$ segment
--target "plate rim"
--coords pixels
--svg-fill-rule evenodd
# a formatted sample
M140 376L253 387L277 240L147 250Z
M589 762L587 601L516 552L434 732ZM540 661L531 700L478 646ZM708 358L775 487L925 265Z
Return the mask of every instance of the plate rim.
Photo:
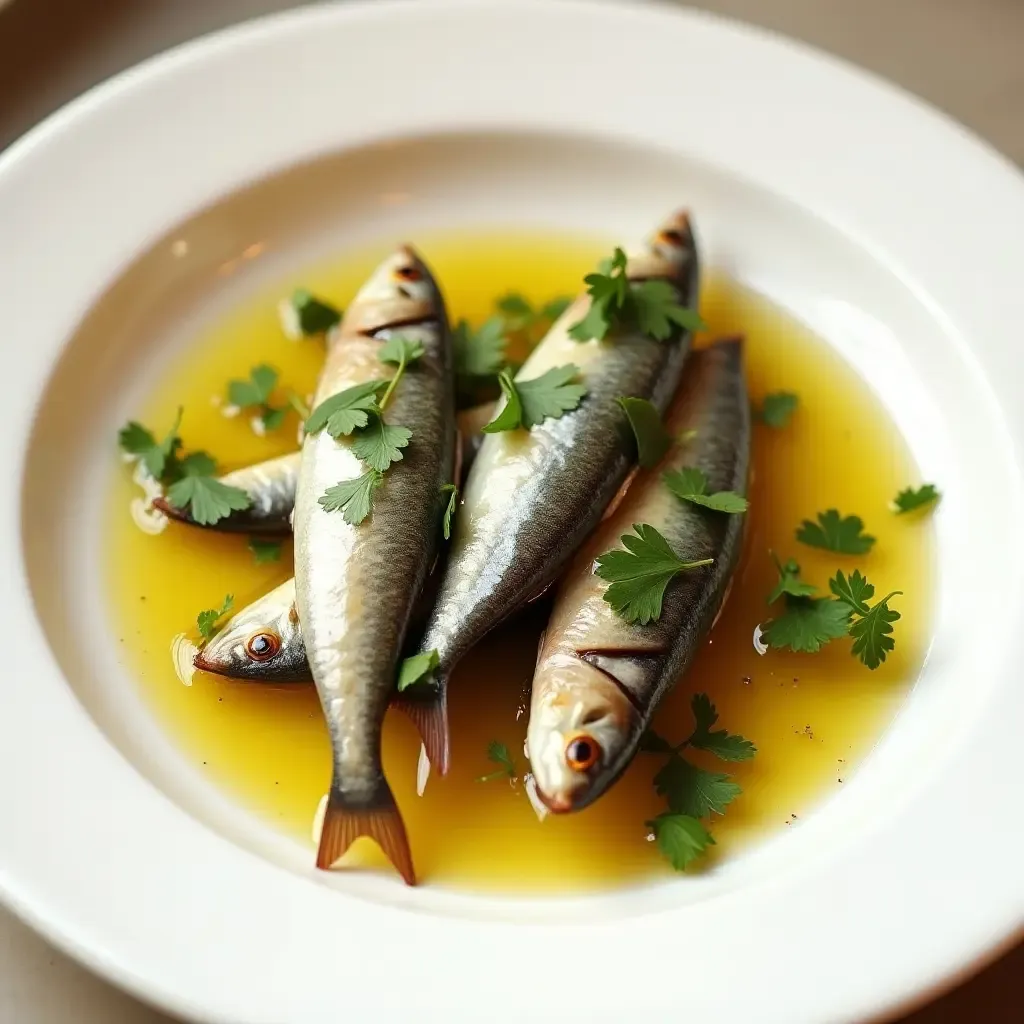
M434 0L429 4L407 0L350 2L294 9L254 19L183 44L123 72L92 89L53 114L0 154L0 209L10 178L42 149L123 96L157 81L163 75L179 75L190 63L215 62L283 29L319 22L348 22L359 17L380 23L403 13L420 18L426 8L459 12L470 19L516 6L519 11L530 9L532 18L562 17L551 12L574 5L581 17L605 17L608 11L624 11L624 4L607 0L564 0L558 5L526 0ZM898 99L918 117L927 117L963 151L963 158L980 162L980 173L1002 178L1009 172L1019 200L1024 194L1024 179L1008 159L948 116L918 98L851 64L783 36L704 12L648 2L629 5L630 14L645 19L714 25L717 33L747 37L759 47L812 62L824 73L843 76L855 90L868 85ZM229 1019L207 1015L207 1008L175 996L94 948L74 927L64 927L19 897L18 888L6 875L0 849L0 893L16 912L58 945L122 987L174 1013L190 1013L197 1019ZM982 948L975 943L970 961L959 960L958 972L975 967L1013 939L1005 929ZM898 1006L921 997L919 983L906 990L872 1012L893 1012ZM932 985L953 984L962 978L951 976L947 965ZM3 542L10 549L10 530L6 530ZM9 515L5 515L0 526L9 527ZM24 589L21 599L32 605ZM152 789L143 797L152 801Z

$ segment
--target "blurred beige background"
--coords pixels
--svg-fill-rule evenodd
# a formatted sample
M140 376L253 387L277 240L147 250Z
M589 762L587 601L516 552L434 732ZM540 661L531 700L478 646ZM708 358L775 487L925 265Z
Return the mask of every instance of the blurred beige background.
M889 78L958 118L1018 163L1024 166L1024 0L704 0L690 4L749 21L812 43ZM174 44L241 20L300 4L279 0L0 0L0 150L71 97L114 73ZM168 1020L93 978L0 910L0 1024L165 1024ZM904 1024L1018 1024L1024 1020L1024 947L1020 947L944 998L904 1019Z

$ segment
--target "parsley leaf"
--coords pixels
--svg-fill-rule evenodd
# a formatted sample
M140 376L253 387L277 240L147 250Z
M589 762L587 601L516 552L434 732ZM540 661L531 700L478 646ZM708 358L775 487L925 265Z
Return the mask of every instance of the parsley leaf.
M227 594L219 609L209 609L201 611L197 617L197 623L198 629L203 639L208 640L216 633L219 620L230 611L233 606L233 595Z
M718 714L714 705L706 694L698 693L692 698L691 705L696 723L695 729L688 742L691 746L710 752L722 760L736 762L753 758L757 752L755 745L744 737L736 734L730 734L725 730L711 731L711 727L718 719Z
M654 468L671 446L671 438L664 427L659 413L652 403L645 399L633 397L621 397L616 400L625 412L636 439L639 465L644 468Z
M364 427L368 424L370 414L378 414L377 394L388 382L379 380L375 380L353 386L328 397L313 410L305 424L305 433L312 434L326 428L328 433L335 438L351 434L354 430Z
M681 470L666 472L663 476L664 483L676 496L685 501L717 511L733 514L745 512L749 506L745 498L733 491L724 491L707 494L707 478L699 468L687 467Z
M857 570L847 578L840 570L830 582L830 589L850 610L855 618L848 630L854 641L852 652L868 668L874 670L880 666L895 646L891 624L901 618L900 613L888 607L888 602L902 591L894 591L871 607L868 603L876 590Z
M500 770L478 777L476 781L481 782L490 781L497 778L508 778L514 780L517 774L515 762L507 746L499 741L491 741L488 745L487 757L491 762L500 766Z
M188 474L188 460L184 461L186 475L169 487L166 497L168 502L178 509L190 508L191 517L198 525L211 525L229 516L231 512L245 510L251 506L251 498L244 489L227 485L210 475ZM202 469L206 469L207 465L204 459Z
M841 517L837 509L830 509L825 512L817 514L817 524L805 519L796 533L796 539L809 546L820 548L843 554L866 554L875 543L875 537L862 533L864 524L860 517L854 516Z
M893 502L894 509L897 514L904 514L919 509L934 505L940 499L941 495L934 484L925 484L916 489L909 487L899 492Z
M844 602L823 598L795 597L787 596L784 612L767 623L762 630L762 639L775 649L787 648L795 652L816 653L827 642L847 635L850 628L850 609Z
M358 477L350 480L343 481L327 489L323 495L318 498L318 502L327 512L342 511L344 520L352 525L358 525L364 521L372 510L372 492L382 483L382 473L378 470L371 468Z
M702 855L710 845L715 845L715 840L699 820L687 815L668 812L661 814L646 823L653 831L660 851L677 871L683 871L691 863Z
M630 284L626 272L628 261L623 249L616 247L610 263L597 272L586 275L584 279L591 302L590 308L584 319L569 327L569 336L579 341L586 341L591 339L604 340L618 311L622 310L628 297Z
M456 509L459 491L456 485L452 483L444 485L441 489L441 494L448 493L449 497L443 518L442 528L444 540L450 540L451 534L452 520Z
M181 448L181 441L178 435L183 415L183 408L179 407L174 423L162 441L158 442L150 431L136 421L130 421L119 433L119 445L126 453L138 457L150 475L157 481L163 481L169 465L174 463L176 452Z
M569 336L577 341L603 340L613 325L635 324L641 333L658 340L670 339L676 329L698 330L706 326L697 313L676 302L676 289L667 281L658 279L630 282L627 275L628 259L621 248L616 248L611 260L601 266L598 272L584 278L591 301L589 309L583 319L569 328Z
M256 566L280 561L282 550L282 542L255 537L251 537L248 542L248 549L252 553Z
M228 397L231 404L243 408L251 406L262 406L268 403L271 394L276 385L278 377L277 371L264 363L251 369L249 379L244 381L236 380L231 380L228 385Z
M699 768L674 753L654 777L654 783L658 794L664 796L671 812L687 815L696 818L703 818L713 812L723 815L729 803L741 793L741 788L725 774Z
M620 538L625 550L612 550L598 557L596 575L612 584L605 590L604 599L626 622L638 622L643 625L660 619L664 594L669 583L678 573L712 563L710 558L687 562L678 558L665 539L655 528L647 524L634 524L633 528L638 536L624 535Z
M494 376L504 365L506 345L505 323L501 317L497 316L488 319L474 332L465 320L460 320L453 330L454 361L456 374L464 378L474 378Z
M643 752L652 753L673 753L675 749L670 742L660 735L655 730L648 728L642 733L639 744L639 750Z
M767 603L772 604L784 595L795 597L813 597L817 592L817 587L800 579L800 567L792 558L783 564L772 554L780 578L768 597Z
M382 346L378 353L378 359L382 362L401 366L406 365L415 361L424 355L425 351L424 345L420 341L409 339L399 334L388 339Z
M857 569L847 578L842 571L837 572L836 577L830 580L829 587L833 594L840 600L849 605L852 610L862 615L868 613L868 606L867 602L873 595L875 589Z
M400 692L415 684L434 671L439 667L439 654L435 648L429 651L422 652L404 659L400 667L397 688Z
M179 479L183 476L212 476L216 470L216 462L207 452L200 450L191 453L181 460L176 462L174 469L175 477Z
M758 414L761 421L772 428L784 428L799 405L799 397L794 393L783 391L766 395Z
M355 435L352 444L353 453L370 467L383 473L392 463L402 460L403 456L401 450L407 447L413 432L404 427L388 425L380 415L374 415L367 427Z
M496 433L516 429L522 425L522 405L518 391L511 377L507 371L503 370L498 375L498 381L505 398L505 403L494 419L481 428L483 433Z
M482 428L483 432L494 433L522 427L528 429L540 423L547 418L559 418L566 412L576 408L588 390L583 385L570 383L580 370L573 364L551 368L539 377L527 380L513 380L507 371L501 371L498 379L506 399L505 405L494 419Z
M877 603L864 615L854 621L850 628L850 634L854 639L852 653L859 658L866 667L873 670L877 668L886 660L887 654L895 648L895 640L891 635L893 631L891 624L901 618L900 613L888 607L888 601L901 592L897 591L891 593Z
M378 358L381 362L397 364L397 370L388 383L379 403L379 410L383 410L387 405L398 383L404 374L408 365L422 357L425 351L423 343L397 335L388 339L378 352Z
M289 299L283 300L279 308L281 316L282 325L287 336L294 339L324 334L340 322L342 315L340 311L325 301L314 296L307 289L299 288L294 291Z
M667 280L647 280L631 285L631 299L638 327L642 333L659 341L671 338L675 328L693 331L700 330L706 325L696 312L675 302L676 290Z

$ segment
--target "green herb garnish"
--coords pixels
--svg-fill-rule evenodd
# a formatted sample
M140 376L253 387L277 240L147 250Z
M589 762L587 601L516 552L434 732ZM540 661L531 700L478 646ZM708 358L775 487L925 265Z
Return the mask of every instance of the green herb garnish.
M516 779L517 774L515 762L507 746L499 741L491 741L488 745L487 757L491 762L500 766L499 770L478 777L476 781L485 782L500 778Z
M677 556L663 536L652 526L645 524L633 524L636 535L623 535L620 540L626 550L612 550L598 557L596 575L612 584L604 592L604 599L626 622L636 622L645 625L660 618L664 595L670 581L679 573L712 563L714 559L709 558L686 562Z
M307 289L299 288L294 291L289 299L283 300L280 307L282 327L289 338L295 339L320 335L324 334L340 322L342 315L340 311L325 301L312 295Z
M462 378L485 378L497 374L504 364L507 341L505 322L500 316L490 317L475 332L465 320L460 320L453 330L454 361L456 374Z
M660 414L651 402L645 399L633 397L621 397L616 400L625 412L636 439L639 465L644 468L654 468L671 446L671 437L664 428Z
M378 358L381 362L397 365L397 370L389 382L379 403L382 411L387 405L398 383L406 371L407 366L421 358L425 352L425 348L421 342L400 336L394 336L385 342L378 353Z
M805 519L796 533L796 539L806 545L844 554L864 554L870 551L875 542L875 537L863 533L863 520L855 515L844 517L835 509L830 509L825 512L817 514L817 524Z
M704 750L726 761L737 762L751 759L758 753L753 743L741 736L712 728L719 718L715 707L706 694L696 694L690 702L696 724L689 738L675 745L649 729L642 738L641 747L645 751L668 755L668 759L654 777L656 792L665 798L668 810L646 823L652 830L662 853L677 870L683 870L715 843L710 833L700 820L714 813L724 814L727 807L741 792L741 788L725 773L710 771L696 766L681 755L687 747Z
M233 608L233 595L227 594L219 609L209 609L201 611L197 617L197 624L199 632L204 640L209 640L217 631L219 621Z
M311 435L325 428L331 437L337 438L348 435L357 429L367 426L371 414L378 414L377 395L389 382L381 380L373 380L343 390L329 397L315 407L305 423L305 432Z
M687 467L677 471L666 472L663 476L664 483L680 499L696 505L717 511L733 514L744 513L749 507L746 498L732 491L721 491L707 494L707 480L705 475L699 468Z
M343 481L327 489L323 495L318 498L318 502L327 512L342 511L344 520L352 525L358 525L364 521L371 512L373 491L380 486L383 476L381 471L371 468L357 478Z
M179 407L175 421L163 440L158 442L150 431L136 421L130 421L119 433L119 443L122 450L131 455L137 457L151 477L158 481L164 481L168 465L174 462L177 451L181 448L181 440L178 434L183 414L183 408Z
M230 404L240 409L257 407L264 430L273 431L282 425L287 414L287 406L275 407L270 404L270 398L278 380L278 372L269 366L263 364L251 368L249 380L231 380L228 385L228 399Z
M882 664L895 645L891 624L901 618L900 613L888 607L888 603L894 596L901 595L902 591L894 591L873 605L868 604L876 589L856 569L848 578L841 570L830 582L830 589L840 601L849 607L854 617L848 631L855 640L851 651L868 668L874 670Z
M770 647L804 653L817 653L827 642L848 635L850 623L850 607L843 602L816 596L818 588L799 579L800 569L796 562L790 559L784 565L775 559L780 578L768 599L769 605L784 597L784 610L769 621L762 630L762 638Z
M441 489L442 494L448 493L449 497L443 517L442 529L444 539L449 540L451 536L451 530L453 517L456 509L458 496L458 487L453 483L444 485Z
M897 514L904 514L915 510L932 506L939 501L941 494L933 484L925 484L917 488L907 488L899 492L893 502L894 510Z
M400 667L397 688L400 692L420 681L433 672L439 667L439 654L435 648L429 651L422 652L404 659Z
M786 426L799 405L799 397L794 393L782 391L765 396L761 408L758 412L758 418L767 425L774 428L782 428Z
M178 509L189 508L192 520L199 525L212 525L236 511L245 510L251 506L251 499L248 493L240 488L226 485L207 472L212 468L205 453L196 453L203 455L202 474L190 472L189 456L182 464L186 474L168 489L166 496L168 503Z
M381 472L387 470L392 462L400 461L403 457L401 449L406 448L412 435L411 431L404 427L386 424L381 415L374 415L366 427L356 433L353 438L352 445L353 453L371 468Z
M629 281L627 274L627 258L622 248L616 248L610 262L584 278L592 304L583 319L569 328L569 336L579 341L603 340L613 327L634 324L644 334L658 340L669 339L678 330L699 330L706 326L696 312L678 304L675 289L669 282L662 280Z
M486 433L494 433L520 428L528 429L548 418L559 418L566 412L575 409L587 392L586 386L571 382L579 373L579 368L572 364L552 368L536 378L525 380L513 380L507 371L499 373L499 382L506 398L505 405L494 419L481 429Z
M248 541L248 549L252 553L255 564L259 565L272 563L280 560L282 552L282 542L252 536Z

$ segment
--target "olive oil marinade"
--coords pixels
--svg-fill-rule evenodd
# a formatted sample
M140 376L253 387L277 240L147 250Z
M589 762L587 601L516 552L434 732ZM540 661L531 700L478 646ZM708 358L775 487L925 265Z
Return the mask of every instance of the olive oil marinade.
M710 864L769 831L791 827L849 779L896 712L924 656L930 626L931 534L926 520L892 514L890 500L917 477L902 438L863 382L826 345L769 303L712 272L705 285L700 310L713 335L745 333L748 382L754 404L780 390L799 395L798 409L784 429L755 426L745 548L725 609L689 674L658 712L656 730L671 740L683 739L691 728L690 700L695 691L709 694L724 726L756 742L757 758L729 767L744 792L714 824ZM407 719L391 712L384 729L385 765L407 825L417 869L424 882L511 891L564 891L614 885L673 873L648 840L644 822L664 808L651 783L662 760L643 752L608 794L583 813L538 821L522 786L528 689L547 605L541 602L486 639L457 669L451 687L452 773L445 779L432 778L422 799L414 793L419 740ZM134 527L127 506L138 492L122 468L112 469L108 536L109 594L126 660L155 714L182 749L234 798L312 848L311 822L330 775L329 745L312 685L263 686L199 673L189 688L178 682L168 651L173 634L194 629L198 611L217 607L230 592L238 609L292 575L291 541L282 546L280 561L258 563L245 538L175 525L152 537ZM299 284L343 307L386 249L385 245L302 271L228 316L191 347L138 411L138 420L165 431L182 405L185 448L204 448L227 470L296 449L297 413L263 436L253 433L247 414L223 416L227 384L263 362L279 370L279 387L304 397L313 391L323 357L322 341L286 341L276 311L277 300ZM492 315L496 298L517 291L538 307L555 296L576 294L583 276L611 249L606 241L495 232L422 236L414 240L443 284L451 316L478 325ZM769 552L799 561L803 577L825 590L836 569L862 568L881 595L901 589L896 649L881 668L870 672L850 655L850 640L837 640L815 655L755 651L753 629L771 615L765 599L779 577ZM859 515L877 542L869 555L853 560L797 543L799 523L830 507ZM352 863L384 864L375 846L360 840L349 856ZM507 770L487 759L491 742L503 743L512 762ZM520 333L507 355L521 361L528 343Z

